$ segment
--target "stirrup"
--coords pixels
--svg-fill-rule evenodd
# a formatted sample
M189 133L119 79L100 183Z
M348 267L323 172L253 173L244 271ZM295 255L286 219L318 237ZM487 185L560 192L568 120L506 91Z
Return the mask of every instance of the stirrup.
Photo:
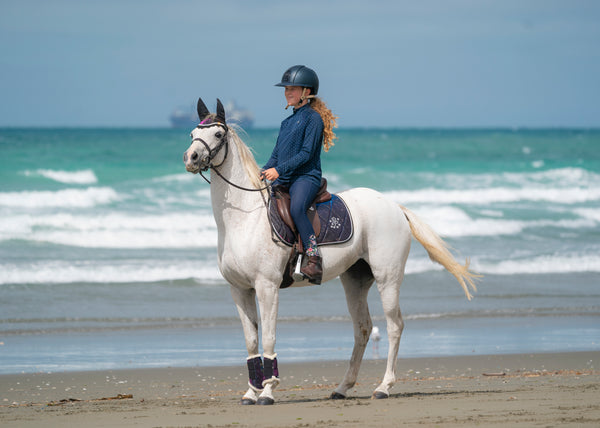
M301 272L302 262L304 257L304 253L300 253L297 260L294 271L292 275L292 279L296 282L300 282L304 280L306 278L304 274Z

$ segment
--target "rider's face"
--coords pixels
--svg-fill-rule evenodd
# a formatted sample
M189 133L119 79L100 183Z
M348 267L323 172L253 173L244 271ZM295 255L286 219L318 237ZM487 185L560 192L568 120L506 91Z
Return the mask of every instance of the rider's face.
M294 106L298 106L300 104L303 90L305 88L298 86L285 86L285 97L287 101L288 105ZM305 95L308 95L310 93L310 89L306 89Z

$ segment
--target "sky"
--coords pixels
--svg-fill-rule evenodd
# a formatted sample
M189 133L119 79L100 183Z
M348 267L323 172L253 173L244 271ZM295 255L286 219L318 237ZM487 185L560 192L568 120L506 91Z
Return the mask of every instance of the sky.
M191 108L201 96L212 111L218 98L225 102L232 100L254 112L256 127L276 127L287 115L282 89L274 86L287 68L300 63L316 70L320 80L319 94L339 118L339 127L600 127L600 1L590 0L408 0L298 0L294 1L192 0L0 0L0 127L167 127L169 115L177 108Z

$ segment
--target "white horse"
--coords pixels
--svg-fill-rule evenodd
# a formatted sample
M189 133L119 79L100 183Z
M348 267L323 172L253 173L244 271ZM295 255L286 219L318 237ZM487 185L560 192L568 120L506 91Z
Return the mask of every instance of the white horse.
M218 230L218 262L221 273L230 284L231 293L241 319L248 353L249 388L242 398L242 404L274 404L273 392L279 382L275 345L280 283L290 252L290 248L273 241L264 200L268 194L259 178L260 170L251 152L232 128L227 126L222 104L217 99L217 114L210 114L200 99L197 107L201 124L191 132L192 144L184 154L184 161L187 172L196 173L211 169L211 196L213 212ZM476 292L474 279L478 276L469 271L469 261L463 266L456 261L441 238L412 212L385 198L382 194L368 188L355 188L338 194L346 203L352 215L354 230L352 238L346 243L321 247L323 262L323 283L339 276L343 285L354 329L354 346L347 371L342 381L332 394L330 398L345 398L348 390L354 386L372 328L367 299L368 290L376 281L386 319L389 347L384 378L373 394L373 398L387 398L396 379L395 368L399 344L404 325L399 305L399 292L412 237L416 238L425 248L432 260L439 263L456 277L468 299L472 297L469 287ZM264 364L259 352L258 319L256 299L260 310ZM305 281L292 286L310 285Z

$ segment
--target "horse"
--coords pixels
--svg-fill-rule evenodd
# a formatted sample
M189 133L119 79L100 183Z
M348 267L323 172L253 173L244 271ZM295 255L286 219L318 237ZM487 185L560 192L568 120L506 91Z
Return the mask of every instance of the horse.
M210 171L210 190L213 213L218 231L218 266L230 289L242 324L248 356L246 360L249 374L248 389L241 399L241 404L272 405L275 401L274 392L279 382L279 370L275 348L280 285L289 256L289 248L273 239L266 204L270 187L260 180L260 170L250 150L232 126L227 125L223 105L217 98L217 113L210 113L200 98L197 107L200 124L191 131L191 144L183 156L186 171L195 174ZM323 283L339 276L343 286L354 332L354 344L348 367L343 379L331 394L332 399L346 399L348 390L355 385L362 360L372 329L372 322L367 301L368 290L376 282L386 320L389 346L384 377L373 393L373 398L388 398L392 387L396 380L395 369L400 340L404 325L399 304L399 294L412 237L425 247L430 258L444 267L456 278L469 301L476 290L475 280L480 276L469 270L469 260L463 265L457 262L440 236L410 210L391 201L375 190L364 188L354 188L339 193L351 213L354 231L351 239L341 244L323 246L321 250L323 263ZM257 300L259 306L263 353L259 352ZM291 287L311 285L306 281L294 282Z

